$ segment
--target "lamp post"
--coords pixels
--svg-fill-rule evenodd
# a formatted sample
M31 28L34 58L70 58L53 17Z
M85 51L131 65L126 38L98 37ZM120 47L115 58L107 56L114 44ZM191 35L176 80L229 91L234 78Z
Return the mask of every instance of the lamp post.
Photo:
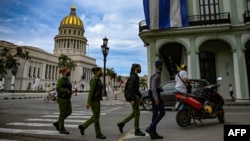
M104 96L107 96L106 87L106 58L108 54L109 50L109 47L107 46L108 42L108 40L105 36L105 38L103 38L103 45L101 47L104 58L103 62L104 60L104 76L103 80L104 82L103 81L104 92Z

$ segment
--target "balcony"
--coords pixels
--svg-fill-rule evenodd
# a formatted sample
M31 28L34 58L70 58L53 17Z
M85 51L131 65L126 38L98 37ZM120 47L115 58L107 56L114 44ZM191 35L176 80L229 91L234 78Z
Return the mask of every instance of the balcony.
M245 11L245 13L243 15L244 23L250 22L250 11Z
M227 24L231 24L230 13L228 12L226 13L221 13L210 15L196 15L188 16L189 22L189 26L193 26L208 25L212 25ZM147 30L150 30L147 27L146 21L144 20L140 22L139 23L139 32ZM250 21L249 19L250 15L249 10L247 14L248 21Z
M227 13L222 13L207 15L193 15L188 17L189 21L189 26L206 25L211 25L226 24L230 24L231 22L230 18L230 14L229 12Z

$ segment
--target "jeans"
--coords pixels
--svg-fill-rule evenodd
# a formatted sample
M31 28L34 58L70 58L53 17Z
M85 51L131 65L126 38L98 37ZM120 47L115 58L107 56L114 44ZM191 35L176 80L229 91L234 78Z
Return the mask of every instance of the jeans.
M156 132L156 127L160 120L164 117L165 113L164 104L162 99L159 99L159 105L155 105L155 101L152 97L151 99L152 103L152 111L153 113L152 118L152 122L149 127L150 131L155 132Z

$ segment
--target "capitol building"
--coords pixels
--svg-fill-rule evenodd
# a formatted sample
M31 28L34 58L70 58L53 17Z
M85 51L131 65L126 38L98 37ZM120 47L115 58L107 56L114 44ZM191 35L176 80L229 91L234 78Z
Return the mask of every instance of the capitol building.
M54 38L54 50L53 54L49 53L45 51L40 48L31 46L21 46L5 41L0 40L0 51L4 48L9 49L11 53L15 53L17 47L21 47L23 51L28 51L31 59L26 61L21 59L19 61L20 65L18 66L18 70L15 79L14 90L34 90L34 82L38 83L35 89L46 90L50 87L52 83L56 83L59 77L58 58L61 54L68 56L77 66L71 73L70 79L73 86L77 86L78 89L82 89L84 85L84 90L89 90L89 82L92 77L91 67L96 66L96 59L90 57L86 55L87 38L83 35L85 31L83 22L76 14L76 8L71 6L71 10L68 16L65 16L61 21L59 28L58 34ZM11 90L11 84L12 74L10 69L1 82L4 90Z

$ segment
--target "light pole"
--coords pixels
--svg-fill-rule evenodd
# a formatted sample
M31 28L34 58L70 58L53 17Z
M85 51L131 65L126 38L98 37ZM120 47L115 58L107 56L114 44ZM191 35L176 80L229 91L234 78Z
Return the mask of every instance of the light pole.
M104 82L103 81L104 92L104 96L107 96L106 87L106 58L108 54L109 50L109 47L107 46L108 42L108 40L105 36L105 38L103 38L103 45L101 47L104 58L103 62L104 60L104 76L103 80Z

